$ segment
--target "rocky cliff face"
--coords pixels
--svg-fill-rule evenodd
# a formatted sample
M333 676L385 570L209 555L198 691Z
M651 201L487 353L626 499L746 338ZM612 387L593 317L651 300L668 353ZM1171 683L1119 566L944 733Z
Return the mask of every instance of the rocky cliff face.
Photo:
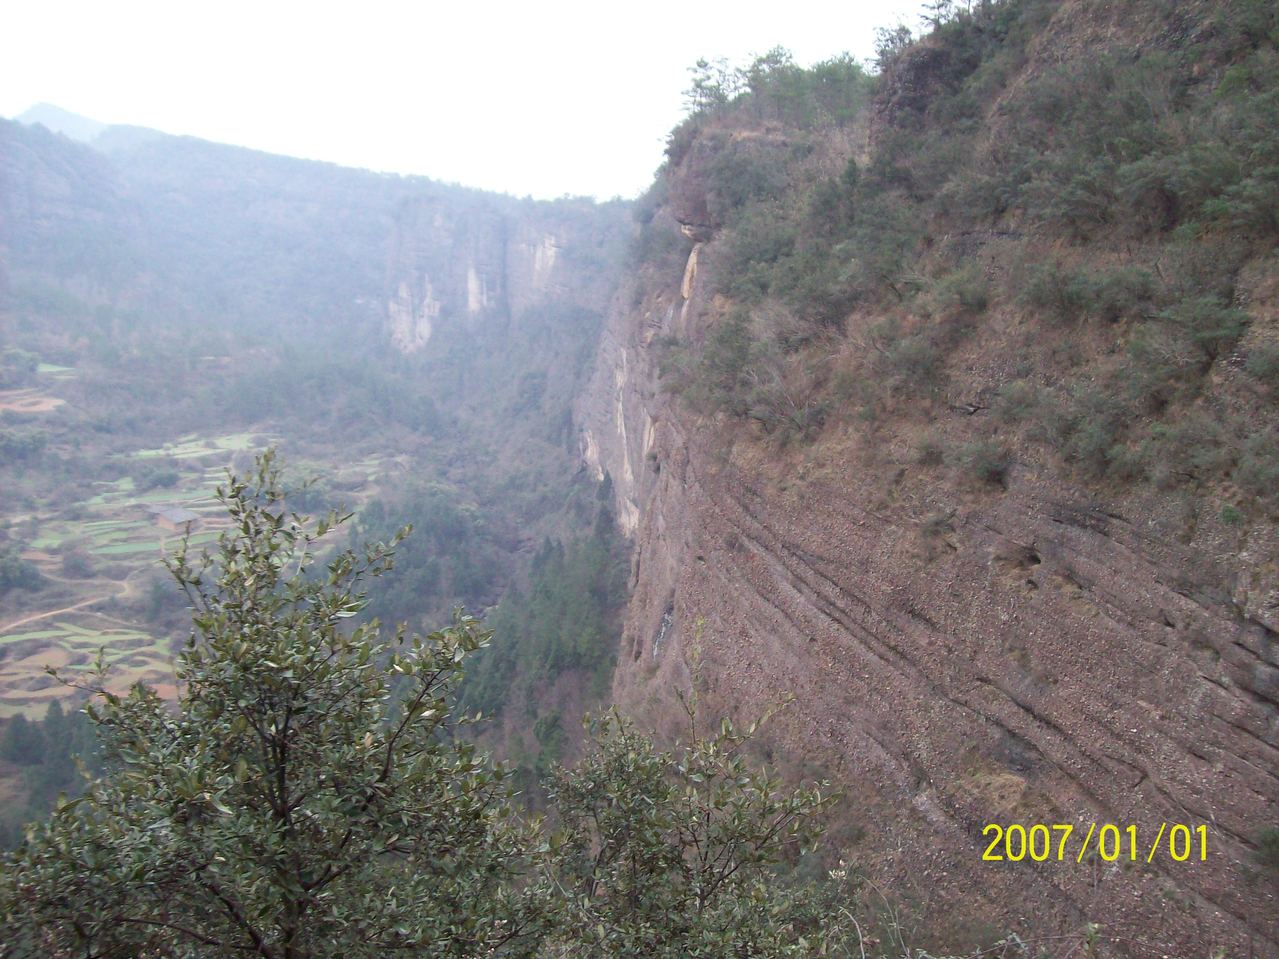
M717 702L748 714L794 695L774 734L789 750L827 769L846 792L848 813L870 838L852 855L898 891L958 914L990 915L1028 934L1076 926L1087 918L1175 950L1208 941L1268 954L1275 912L1272 893L1250 873L1249 841L1275 803L1274 625L1238 613L1239 571L1176 541L1156 519L1117 513L1083 493L1022 473L997 502L977 503L905 480L892 493L857 463L762 464L748 452L727 452L712 426L689 424L667 405L616 398L624 430L648 439L636 441L603 421L589 435L635 524L634 592L614 692L625 708L652 719L699 662ZM1128 868L1096 862L1024 866L980 862L987 822L1072 823L1082 831L1091 821L1136 824L1142 837L1154 837L1161 822L1209 823L1213 851L1208 862ZM948 525L934 556L918 539L921 523L941 509ZM642 382L651 373L642 349L627 351L627 376Z
M749 717L793 694L770 733L786 754L832 777L845 791L844 809L865 837L850 849L853 860L944 926L949 917L977 916L1030 937L1101 923L1131 955L1279 955L1275 887L1253 860L1257 833L1279 820L1279 542L1272 521L1250 522L1242 542L1206 507L1153 487L1097 487L1064 470L1049 451L1016 444L998 483L974 483L917 454L919 430L970 438L1003 384L1026 373L1025 321L1014 308L991 310L978 333L952 347L947 395L886 412L896 431L834 412L813 444L781 446L750 421L697 410L663 386L660 368L670 341L706 342L736 306L724 280L736 234L711 216L714 154L704 136L666 171L668 200L653 222L670 233L683 228L686 256L641 272L619 296L603 336L596 376L579 406L581 452L590 470L612 476L620 520L635 542L631 602L613 691L622 707L660 726L673 690L698 682L720 707ZM1073 857L1091 822L1134 825L1147 850L1163 824L1208 825L1208 861L1172 862L1165 852L1134 864ZM1073 823L1072 856L1065 862L982 862L987 823ZM996 282L1027 249L1008 251L1006 234L993 230L936 236L932 249L975 263ZM1240 294L1257 330L1269 329L1279 303L1266 268L1243 272ZM825 352L867 347L875 324L894 311L855 307ZM880 117L909 106L904 91L890 85L875 104ZM1051 21L1056 36L1069 16L1087 14L1083 4L1065 4ZM927 85L914 76L911 97Z
M623 211L620 204L603 208L585 201L542 203L478 194L459 197L455 191L424 191L407 199L396 214L389 261L387 314L390 339L400 351L410 354L429 349L431 339L444 323L464 337L482 326L503 328L535 307L603 311L616 281L615 260L606 251L620 240Z

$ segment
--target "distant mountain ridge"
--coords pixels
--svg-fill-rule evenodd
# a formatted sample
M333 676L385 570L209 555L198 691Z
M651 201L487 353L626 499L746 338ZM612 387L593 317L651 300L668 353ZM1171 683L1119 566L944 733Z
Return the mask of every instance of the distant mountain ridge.
M30 127L41 126L50 131L108 154L130 149L140 144L164 138L186 138L212 143L193 137L185 137L152 128L130 124L109 124L71 112L53 104L41 103L33 106L15 118L14 122ZM232 149L240 148L228 145Z
M34 105L15 118L17 122L30 126L39 124L54 132L83 143L91 143L108 128L108 124L80 115L48 103L40 103Z
M135 306L141 298L164 300L167 325L191 320L294 330L321 324L329 335L351 335L368 344L370 332L381 325L399 348L417 351L430 338L468 337L484 317L500 319L500 326L547 296L582 304L562 264L579 255L594 259L601 245L620 237L624 205L572 200L535 202L415 177L385 174L285 156L127 125L107 125L48 104L39 104L12 121L0 121L0 209L6 224L4 264L19 290L41 284L87 283L93 290L90 305ZM430 211L420 227L429 240L404 234L422 211ZM602 308L595 289L587 297Z

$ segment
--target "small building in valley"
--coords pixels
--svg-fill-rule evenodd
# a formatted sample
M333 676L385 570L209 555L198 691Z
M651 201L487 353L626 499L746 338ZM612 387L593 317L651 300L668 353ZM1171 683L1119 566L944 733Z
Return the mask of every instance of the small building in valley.
M157 525L161 528L170 531L188 533L198 525L199 515L189 509L173 507L159 511L155 514Z

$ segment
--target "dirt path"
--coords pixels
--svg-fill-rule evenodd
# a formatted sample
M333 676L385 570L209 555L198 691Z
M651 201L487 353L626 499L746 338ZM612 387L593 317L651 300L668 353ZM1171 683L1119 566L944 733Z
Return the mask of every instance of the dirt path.
M30 615L4 624L0 624L0 633L6 632L28 623L68 613L112 598L111 596L99 596L59 609Z
M116 587L118 591L112 595L98 596L55 610L28 615L10 622L0 624L0 634L31 622L75 611L112 598L123 600L131 599L137 593L137 587L133 580L135 576L148 571L147 569L134 569L121 580L99 580L100 586L104 588L109 585ZM71 586L84 585L83 581L70 579L42 570L43 575L56 582ZM139 628L138 625L103 613L93 613L93 615L130 628Z
M96 596L59 609L28 615L10 622L0 624L0 635L28 623L76 611L91 605L110 599L126 600L134 597L137 592L137 587L133 580L138 575L150 571L145 568L131 570L122 580L99 580L100 587L105 589L108 585L117 587L118 591L112 595ZM103 613L92 613L91 615L130 629L145 629L137 623L131 622ZM65 585L83 585L83 581L69 579L46 571L42 571L47 578Z
M141 568L130 571L123 580L116 580L117 584L121 586L121 591L117 594L117 598L123 600L128 600L133 598L137 591L135 585L132 581L134 577L141 573L149 572L150 568Z

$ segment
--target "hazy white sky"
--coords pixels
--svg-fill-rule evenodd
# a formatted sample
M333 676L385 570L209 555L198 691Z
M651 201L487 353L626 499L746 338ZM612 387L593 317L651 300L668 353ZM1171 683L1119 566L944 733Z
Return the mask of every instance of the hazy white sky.
M874 28L903 21L916 28L920 0L883 0L877 3L781 0L758 4L739 0L656 0L628 5L560 0L537 2L291 2L224 0L214 3L78 0L13 0L0 11L0 114L11 117L42 100L108 123L128 123L281 153L386 171L413 173L513 194L632 196L650 183L667 133L680 117L688 67L700 57L742 59L780 44L803 64L848 51L861 60L872 55Z

